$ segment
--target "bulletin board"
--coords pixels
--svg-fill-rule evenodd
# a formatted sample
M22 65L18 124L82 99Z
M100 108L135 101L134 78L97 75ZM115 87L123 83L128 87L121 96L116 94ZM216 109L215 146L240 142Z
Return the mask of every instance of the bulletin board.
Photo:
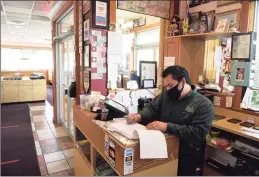
M90 48L91 53L90 57L91 69L91 90L94 91L98 91L102 92L103 96L104 95L108 94L106 93L107 89L106 90L107 82L107 62L106 64L107 56L107 30L97 29L94 29L90 30L90 36L91 50Z
M165 19L169 19L170 17L170 1L166 0L152 1L153 0L145 1L132 1L118 0L117 3L117 8L123 10L129 11L137 13L144 14L152 16L159 17Z

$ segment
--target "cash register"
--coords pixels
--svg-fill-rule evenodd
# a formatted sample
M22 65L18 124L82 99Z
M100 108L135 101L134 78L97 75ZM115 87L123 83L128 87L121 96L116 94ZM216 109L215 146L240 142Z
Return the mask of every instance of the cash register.
M106 98L104 101L105 108L101 109L100 108L97 112L98 114L96 118L98 120L106 121L113 120L115 118L122 118L129 114L128 108L122 104L114 100L113 100Z

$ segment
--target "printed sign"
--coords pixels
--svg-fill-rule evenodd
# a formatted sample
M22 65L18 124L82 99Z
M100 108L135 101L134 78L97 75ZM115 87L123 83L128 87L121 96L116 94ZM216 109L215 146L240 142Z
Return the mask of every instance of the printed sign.
M133 157L134 155L133 148L127 148L126 150L125 148L124 157L124 175L126 175L132 173L133 173Z
M108 158L109 156L109 139L107 135L105 135L105 144L104 142L105 150L105 154Z
M84 20L84 41L88 40L89 38L89 34L90 22L88 18L85 22Z
M111 140L109 143L109 161L114 168L115 168L115 164L116 166L115 161L115 156L116 158L115 149L115 145Z
M101 26L107 26L107 3L99 1L96 1L96 25Z

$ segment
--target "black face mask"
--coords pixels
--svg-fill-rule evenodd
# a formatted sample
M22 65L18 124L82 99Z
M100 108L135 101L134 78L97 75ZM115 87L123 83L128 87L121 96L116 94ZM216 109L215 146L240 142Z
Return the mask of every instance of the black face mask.
M179 99L184 88L184 85L181 90L178 90L178 87L180 83L179 82L176 86L167 91L167 93L171 100L172 99L174 101L178 100Z

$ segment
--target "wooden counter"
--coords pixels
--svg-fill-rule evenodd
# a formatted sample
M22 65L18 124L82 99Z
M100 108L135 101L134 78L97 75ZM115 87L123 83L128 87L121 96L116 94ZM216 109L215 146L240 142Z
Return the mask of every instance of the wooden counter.
M139 141L130 140L119 134L115 132L109 132L106 126L110 122L106 122L94 120L95 114L86 111L80 108L80 106L74 106L74 123L76 127L75 137L76 137L75 143L77 144L79 134L78 131L83 134L90 143L91 149L91 153L90 155L91 159L87 161L78 148L77 149L75 159L75 176L85 175L89 176L95 175L96 164L96 153L100 154L105 160L107 162L111 165L108 158L105 154L105 137L108 137L115 145L115 167L112 167L115 172L120 176L124 175L124 153L127 148L133 148L134 155L133 156L133 173L128 175L139 176L143 175L148 176L156 176L160 175L171 176L177 176L178 160L178 154L179 142L178 137L169 135L165 135L167 143L168 154L169 158L167 159L150 159L146 160L140 159L140 148ZM155 148L159 145L155 145L149 148Z
M243 122L245 122L249 116L255 118L255 124L258 125L259 123L259 116L250 115L248 114L230 110L222 108L214 107L214 110L215 114L226 116L226 118L224 119L213 122L212 127L214 127L240 136L248 138L255 141L259 142L259 130L258 133L253 133L249 131L246 131L242 130L243 126L240 126L238 122L238 124L234 124L227 121L228 120L232 118L240 119ZM252 131L255 129L251 128Z
M25 78L22 80L2 80L1 83L1 103L2 103L25 102L36 101L46 100L46 81L45 79L37 80L32 80Z

